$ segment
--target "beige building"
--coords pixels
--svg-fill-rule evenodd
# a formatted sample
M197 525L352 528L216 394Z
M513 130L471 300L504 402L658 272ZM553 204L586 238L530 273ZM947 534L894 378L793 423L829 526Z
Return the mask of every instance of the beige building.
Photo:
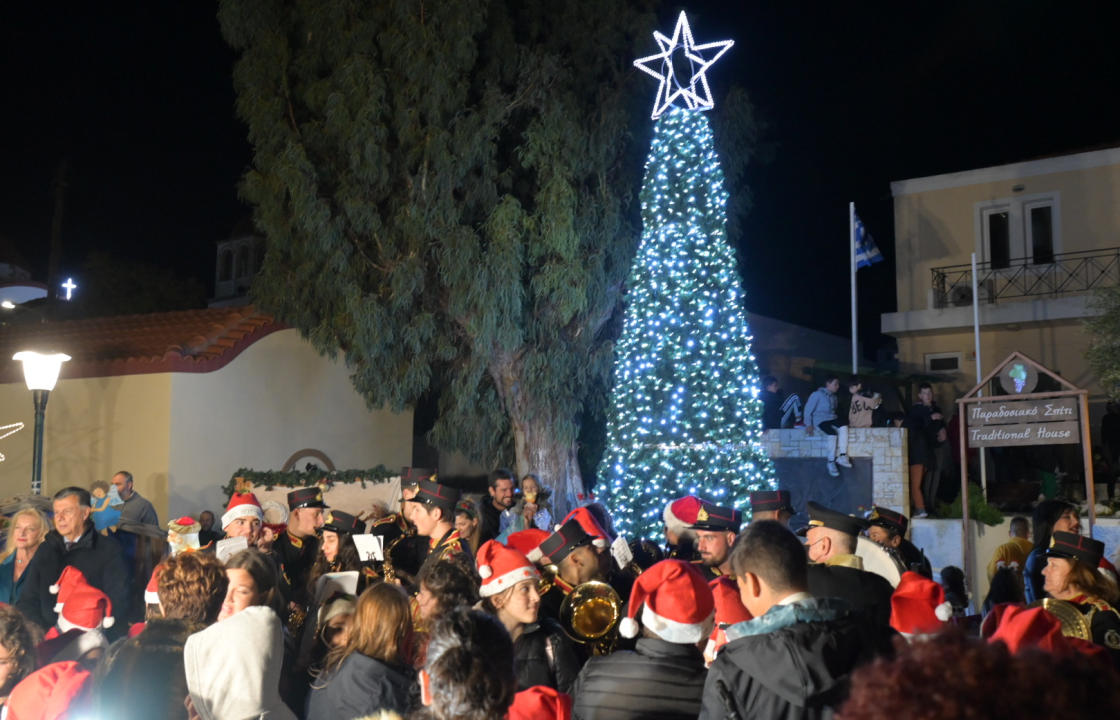
M380 464L393 469L412 464L412 414L368 409L352 385L343 362L322 357L293 329L286 328L250 306L243 306L18 326L0 326L0 426L22 421L24 429L0 441L0 497L29 492L34 421L32 400L12 353L25 349L66 352L71 356L47 405L43 471L44 495L71 484L86 487L124 468L133 472L137 491L152 501L162 521L206 509L221 511L226 499L220 489L238 468L277 469L325 457L338 469L370 468Z
M900 362L916 368L951 375L957 379L936 389L939 402L946 408L975 384L976 372L973 331L971 253L976 252L982 366L986 372L1016 349L1052 369L1077 386L1088 388L1097 404L1103 399L1083 357L1088 343L1083 321L1092 314L1088 303L1091 289L1120 283L1120 147L895 182L891 183L895 212L897 312L882 315L882 331L897 338Z

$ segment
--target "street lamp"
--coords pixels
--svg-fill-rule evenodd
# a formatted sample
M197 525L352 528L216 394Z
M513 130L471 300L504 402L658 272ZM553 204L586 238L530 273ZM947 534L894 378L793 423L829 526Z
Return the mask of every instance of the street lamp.
M33 351L20 351L13 356L14 360L22 362L26 385L33 393L35 420L31 490L33 495L41 495L42 486L41 481L45 410L49 394L57 382L62 363L71 359L68 355L61 353L41 353Z

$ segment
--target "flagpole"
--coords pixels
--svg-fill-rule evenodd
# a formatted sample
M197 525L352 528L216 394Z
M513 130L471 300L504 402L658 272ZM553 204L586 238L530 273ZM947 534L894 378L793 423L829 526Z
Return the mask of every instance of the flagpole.
M983 377L982 370L979 317L977 264L976 253L971 253L971 269L973 308L973 324L976 361L975 362L977 383L980 383ZM978 450L980 465L981 486L984 500L987 500L987 480L985 450L982 446ZM978 396L983 396L983 390L978 390ZM963 497L962 503L967 501ZM961 419L962 425L965 420Z
M856 239L854 202L849 202L850 270L851 301L852 375L858 375L858 331L857 308L856 275L857 268L856 263Z

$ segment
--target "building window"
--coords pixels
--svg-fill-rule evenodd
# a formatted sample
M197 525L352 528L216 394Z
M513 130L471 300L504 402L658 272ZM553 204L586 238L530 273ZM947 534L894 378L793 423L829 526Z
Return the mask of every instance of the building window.
M227 282L233 279L233 255L231 251L225 250L220 253L218 280L220 282Z
M962 358L962 353L958 352L944 352L942 353L928 353L924 355L925 369L927 372L948 373L959 372Z
M236 266L236 279L242 279L251 277L252 273L252 269L249 263L249 250L247 245L242 245L238 251Z
M1054 262L1055 254L1060 252L1060 215L1057 194L1000 199L977 206L979 216L980 250L984 260L989 263L992 270L1027 265L1048 265Z

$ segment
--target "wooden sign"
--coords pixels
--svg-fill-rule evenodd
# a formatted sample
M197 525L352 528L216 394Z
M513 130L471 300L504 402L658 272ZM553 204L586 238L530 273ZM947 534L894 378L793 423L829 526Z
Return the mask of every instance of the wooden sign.
M1080 424L1076 419L1067 421L1011 424L971 427L967 427L967 439L969 447L977 448L984 447L1040 445L1049 444L1072 444L1080 442Z
M1004 401L997 397L980 403L968 403L967 408L967 423L970 428L989 425L1001 425L1023 423L1067 421L1075 421L1079 419L1078 402L1077 398L1054 398L1034 400L1010 400Z

